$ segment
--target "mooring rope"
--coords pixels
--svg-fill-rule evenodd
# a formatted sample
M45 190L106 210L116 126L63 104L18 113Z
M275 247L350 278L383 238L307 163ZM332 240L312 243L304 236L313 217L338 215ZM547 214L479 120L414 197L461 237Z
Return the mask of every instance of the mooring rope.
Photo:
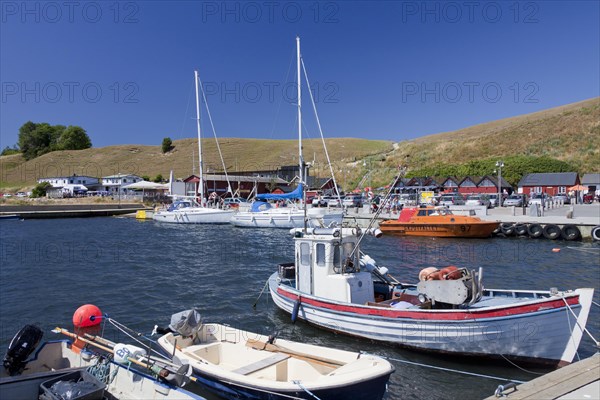
M269 282L269 280L267 280L260 293L253 305L253 306L251 307L256 308L256 306L263 293L267 286Z
M520 366L513 362L505 356L502 354L500 354L501 357L509 363L518 369L522 370L524 372L537 375L545 375L545 373L540 373L528 370Z
M321 399L312 393L312 392L302 385L301 381L297 380L293 380L292 382L297 385L302 389L308 394L314 398L318 400L320 400Z
M390 357L386 357L378 355L377 356L385 359L407 364L439 370L467 375L489 379L504 381L508 381L518 383L524 383L526 382L514 379L509 379L501 377L482 374L454 369L450 368L436 366L405 360L398 359ZM365 352L361 352L361 354L370 355L374 355Z
M573 311L569 304L566 301L564 297L562 297L562 299L565 304L567 308L575 318L576 319L576 323L582 331L586 333L594 342L596 346L600 346L600 342L597 341L592 335L586 327L581 327L578 321L577 320L577 316Z

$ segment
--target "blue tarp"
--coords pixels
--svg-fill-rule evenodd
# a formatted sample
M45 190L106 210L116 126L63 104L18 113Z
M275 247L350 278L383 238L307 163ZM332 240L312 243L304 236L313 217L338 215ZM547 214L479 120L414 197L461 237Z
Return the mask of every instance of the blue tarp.
M297 188L293 191L289 193L283 194L258 194L256 197L257 200L272 200L295 199L302 199L303 195L303 185L299 184Z

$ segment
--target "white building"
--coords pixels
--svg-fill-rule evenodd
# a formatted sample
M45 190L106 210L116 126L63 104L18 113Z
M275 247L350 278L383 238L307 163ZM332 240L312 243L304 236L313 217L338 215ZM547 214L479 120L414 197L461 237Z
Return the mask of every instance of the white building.
M144 180L140 176L129 174L120 174L119 174L102 177L102 187L111 194L117 194L122 192L122 187Z
M51 177L39 178L37 183L48 182L54 187L65 187L68 185L82 185L86 187L99 184L99 178L88 176L83 176L73 175L71 176Z

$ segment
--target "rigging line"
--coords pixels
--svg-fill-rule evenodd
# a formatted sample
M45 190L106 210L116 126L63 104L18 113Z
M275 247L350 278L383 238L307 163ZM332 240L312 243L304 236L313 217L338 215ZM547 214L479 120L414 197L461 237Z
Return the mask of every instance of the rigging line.
M223 168L228 187L226 192L233 194L231 188L231 184L228 177L227 168L224 161L219 142L217 137L210 110L209 109L207 100L203 86L203 85L198 72L198 78L204 102L209 120L213 133L218 151Z
M412 365L434 369L450 372L479 377L496 380L516 382L521 384L526 382L522 381L513 379L509 379L501 377L482 374L443 367L426 364L416 362L377 355L377 356L385 359L407 364ZM369 353L365 352L361 352L361 354L369 355Z
M139 336L137 337L142 337L150 342L157 343L156 341L147 337L143 333L136 332L115 320L111 318L108 318L108 321L116 328L135 341L143 346L147 345L139 339L125 331L127 330L134 333ZM155 350L150 347L151 351L156 354L162 357L163 355L159 352Z
M338 187L331 162L325 142L320 121L317 111L312 92L310 89L310 83L308 78L306 70L302 56L300 60L301 61L302 67L307 85L314 113L316 118L317 124L322 141L324 150L326 156L330 171L333 181L335 190L340 204L342 203L341 195L340 195Z
M185 113L184 114L180 132L179 133L179 138L183 138L183 133L185 126L186 120L187 114L188 116L189 107L191 100L192 95L194 87L193 84L191 87L190 85L190 90L189 92L187 104Z
M274 122L273 123L272 129L271 131L270 138L273 138L275 127L276 129L277 122L279 118L281 107L284 100L285 88L285 84L288 80L290 73L291 68L293 61L295 50L293 50L290 57L290 61L288 67L288 69L283 81L284 83L284 87L282 87L281 97L278 106Z
M321 400L321 399L314 394L303 385L300 380L293 380L292 382L297 385L308 394L314 398L314 399Z

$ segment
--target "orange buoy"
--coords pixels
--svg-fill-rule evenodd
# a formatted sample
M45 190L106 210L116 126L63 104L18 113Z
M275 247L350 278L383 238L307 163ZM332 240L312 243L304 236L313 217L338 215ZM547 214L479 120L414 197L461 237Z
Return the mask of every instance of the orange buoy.
M553 248L552 251L553 252L557 253L560 252L561 249L559 248Z
M82 328L96 326L101 323L102 312L97 306L90 304L85 304L78 308L73 315L72 321L75 328Z
M420 281L431 280L427 278L433 273L434 273L438 271L438 269L434 267L429 267L422 269L419 273L419 279Z

